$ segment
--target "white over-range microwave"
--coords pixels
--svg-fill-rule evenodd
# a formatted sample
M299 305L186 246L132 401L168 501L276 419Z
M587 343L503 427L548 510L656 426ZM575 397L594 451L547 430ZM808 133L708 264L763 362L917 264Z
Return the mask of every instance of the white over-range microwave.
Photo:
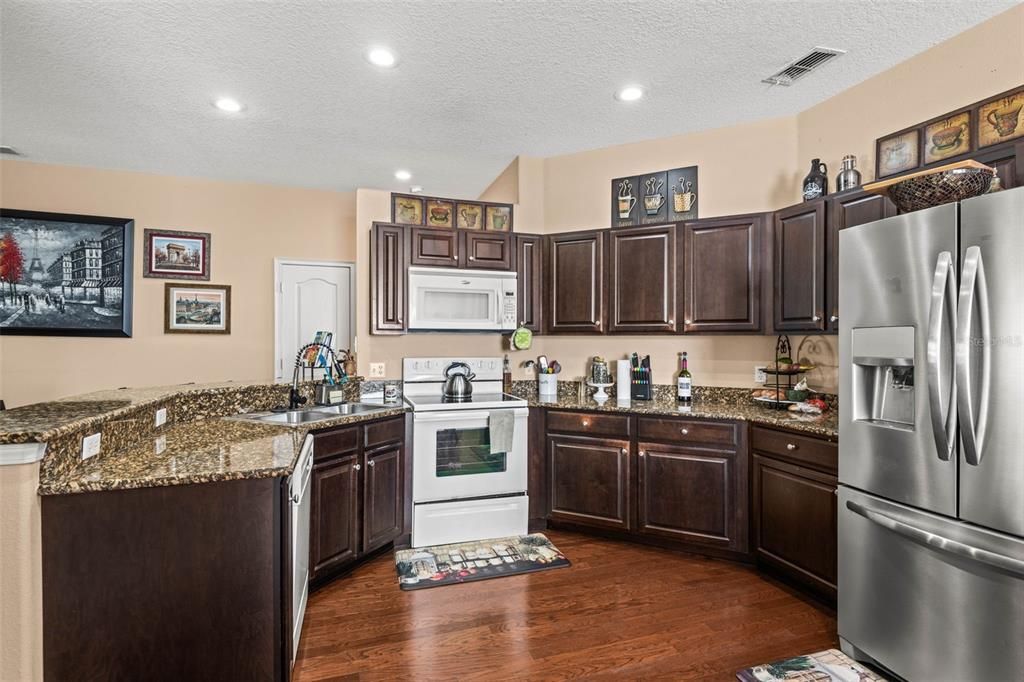
M408 273L409 329L423 331L513 331L517 326L517 276L515 272L497 271L473 271L427 267L410 267Z

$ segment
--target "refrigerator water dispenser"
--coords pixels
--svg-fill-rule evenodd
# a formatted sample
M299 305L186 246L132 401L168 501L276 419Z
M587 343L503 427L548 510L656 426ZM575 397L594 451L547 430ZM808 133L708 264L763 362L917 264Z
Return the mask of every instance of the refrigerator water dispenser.
M915 329L911 327L870 327L852 329L853 381L853 419L883 427L913 430L915 421L915 372L914 357Z

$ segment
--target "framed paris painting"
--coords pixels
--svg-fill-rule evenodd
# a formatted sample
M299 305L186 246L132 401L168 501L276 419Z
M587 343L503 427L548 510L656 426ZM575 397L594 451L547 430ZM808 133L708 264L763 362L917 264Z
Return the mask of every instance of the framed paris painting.
M0 209L0 335L84 336L91 337L130 337L132 333L132 264L134 223L133 219Z

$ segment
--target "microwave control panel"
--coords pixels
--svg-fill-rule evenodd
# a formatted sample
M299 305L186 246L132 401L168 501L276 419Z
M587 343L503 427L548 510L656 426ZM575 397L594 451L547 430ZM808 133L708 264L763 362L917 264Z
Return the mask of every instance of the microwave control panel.
M503 296L502 319L502 328L511 329L517 327L517 301L516 292L512 291L505 291Z

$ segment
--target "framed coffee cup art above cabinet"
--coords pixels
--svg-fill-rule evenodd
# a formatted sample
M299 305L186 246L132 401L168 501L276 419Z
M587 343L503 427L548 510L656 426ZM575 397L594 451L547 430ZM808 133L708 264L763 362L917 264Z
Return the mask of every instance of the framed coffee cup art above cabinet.
M698 166L690 166L670 170L616 178L611 181L611 223L612 228L629 227L693 220L698 218Z

